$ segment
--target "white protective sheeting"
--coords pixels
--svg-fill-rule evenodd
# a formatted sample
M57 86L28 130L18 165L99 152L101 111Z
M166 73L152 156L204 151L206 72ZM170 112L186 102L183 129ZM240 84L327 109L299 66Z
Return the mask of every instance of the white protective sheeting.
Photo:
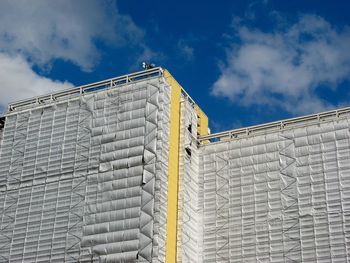
M6 118L0 158L0 262L101 262L163 262L165 257L165 243L167 188L167 167L168 153L170 88L161 77L134 83L108 90L104 90L47 106L38 106L28 110L11 113Z
M3 126L1 125L3 125L0 121L0 149L1 151L1 147L3 136Z
M113 82L103 89L83 94L83 88L68 98L62 98L39 104L25 104L24 108L15 107L6 115L5 126L0 128L0 262L165 262L166 250L167 193L171 88L160 75L129 83L128 76L124 79L128 84L112 87ZM256 133L250 134L249 129L242 129L237 138L232 131L220 137L224 141L212 142L205 138L199 147L197 136L197 117L193 101L183 92L181 100L179 151L177 249L177 262L350 262L350 117L346 111L324 118L302 118L299 123L295 120L286 126L282 123L277 127L269 125L254 127Z
M200 173L202 177L201 204L203 208L203 262L346 262L350 261L350 155L349 118L337 120L273 133L269 133L246 138L203 145L200 149Z
M179 192L178 221L177 257L177 262L198 262L201 252L199 248L201 241L201 236L199 232L200 226L200 220L198 195L199 187L199 152L196 137L197 139L197 124L198 118L193 103L183 98L181 105L180 143L179 152L180 165L179 170Z

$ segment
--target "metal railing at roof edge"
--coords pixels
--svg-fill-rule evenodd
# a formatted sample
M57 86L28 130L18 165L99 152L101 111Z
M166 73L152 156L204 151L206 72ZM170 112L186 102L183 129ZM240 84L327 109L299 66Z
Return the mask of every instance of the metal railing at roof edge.
M112 88L118 86L134 82L145 79L162 75L164 71L162 67L156 67L151 69L145 70L113 78L108 79L101 81L85 85L49 94L39 96L14 102L9 104L8 108L8 112L12 112L19 108L28 106L33 105L45 105L46 102L56 101L62 98L69 96L77 96L85 94L93 91Z
M262 134L267 131L271 132L275 132L281 130L285 130L289 128L293 128L307 126L314 124L320 123L326 121L331 121L344 116L345 115L350 115L350 107L343 108L314 114L312 114L273 122L241 128L231 130L212 134L204 136L200 136L198 139L199 143L209 142L213 143L218 142L225 140L240 138L245 137Z

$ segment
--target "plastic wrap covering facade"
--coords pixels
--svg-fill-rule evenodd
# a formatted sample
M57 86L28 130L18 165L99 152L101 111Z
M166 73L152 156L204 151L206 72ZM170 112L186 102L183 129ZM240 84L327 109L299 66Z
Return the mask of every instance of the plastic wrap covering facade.
M250 137L204 145L200 152L200 173L203 178L201 196L203 204L203 262L350 262L350 155L349 116L341 119L272 133L267 133Z
M0 262L181 262L185 263L244 262L350 262L350 108L208 135L208 118L166 69L155 68L16 103L10 105L6 116L0 118Z
M167 173L170 96L170 88L163 78L159 77L129 84L112 89L80 96L46 106L37 106L27 110L14 112L7 115L3 135L0 160L0 262L164 262L165 258L167 193Z
M198 262L198 258L200 258L200 253L201 236L199 232L200 228L200 220L198 195L199 187L198 181L199 177L199 151L196 140L198 119L197 115L192 103L185 99L183 99L181 103L180 137L179 160L180 158L179 177L179 191L178 220L177 253L177 262Z
M0 149L1 151L1 147L3 136L3 131L5 120L5 118L0 118Z

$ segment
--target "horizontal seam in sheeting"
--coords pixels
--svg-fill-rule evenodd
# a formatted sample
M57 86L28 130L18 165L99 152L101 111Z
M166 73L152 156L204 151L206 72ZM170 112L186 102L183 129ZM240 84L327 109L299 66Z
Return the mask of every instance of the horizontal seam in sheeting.
M88 237L101 235L104 234L108 235L112 235L116 233L120 233L121 234L128 231L132 231L136 229L139 230L140 225L139 222L139 217L134 217L132 218L128 218L121 220L112 221L100 223L86 225L82 226L84 228L83 232L86 232L85 228L86 229L96 230L104 226L116 224L121 223L123 223L123 225L129 225L129 229L124 226L121 230L114 231L110 231L110 229L109 229L105 231L95 231L94 233L88 234L84 233L84 237ZM110 227L111 226L107 227L110 228Z
M92 206L92 205L101 206L106 204L107 203L116 202L127 199L132 199L140 198L140 205L138 204L134 206L128 206L126 205L122 207L119 209L114 208L112 209L110 207L102 210L103 209L95 209L99 211L97 211L92 213L87 213L89 212L84 213L84 215L88 216L90 215L102 213L106 212L111 211L111 210L116 211L128 209L130 208L131 209L137 207L141 207L141 196L135 196L135 197L120 199L108 201L106 201L99 203L87 203L83 206L85 207Z
M18 186L17 188L9 189L2 191L0 189L0 193L3 192L11 192L21 190L28 188L34 188L32 187L47 185L56 183L61 182L78 180L79 179L84 178L88 175L80 175L82 176L77 176L60 180L56 180L53 182L46 182L34 185L26 186ZM8 186L7 184L3 186ZM91 173L90 175L92 175Z
M113 222L122 220L127 219L139 218L140 217L130 216L124 216L130 214L134 214L138 212L141 206L130 206L126 212L120 212L126 210L124 209L115 210L103 212L91 214L84 214L84 216L93 218L90 220L89 218L85 223L85 226L97 224L102 223L106 223L111 222L113 221L104 221L107 220L112 220L109 218L113 218L114 219ZM102 216L99 218L103 218L104 217L108 219L102 220L91 220L94 219L95 219L99 216L92 216L93 215L98 215ZM113 216L108 217L107 215L109 214ZM118 218L116 215L117 213L119 216ZM132 212L128 210L132 210L134 212ZM92 221L91 222L91 223L88 222ZM122 216L119 215L124 215Z

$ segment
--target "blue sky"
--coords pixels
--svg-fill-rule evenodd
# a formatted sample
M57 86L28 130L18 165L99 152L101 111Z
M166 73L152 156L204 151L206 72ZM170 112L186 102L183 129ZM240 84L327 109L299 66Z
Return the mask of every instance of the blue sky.
M0 109L4 109L8 102L105 79L141 69L141 62L145 60L167 68L208 115L213 132L272 121L340 107L350 106L350 2L345 0L336 1L308 0L283 1L279 0L245 1L123 1L83 0L71 1L65 0L55 1L37 0L30 3L24 0L2 0L0 4Z

